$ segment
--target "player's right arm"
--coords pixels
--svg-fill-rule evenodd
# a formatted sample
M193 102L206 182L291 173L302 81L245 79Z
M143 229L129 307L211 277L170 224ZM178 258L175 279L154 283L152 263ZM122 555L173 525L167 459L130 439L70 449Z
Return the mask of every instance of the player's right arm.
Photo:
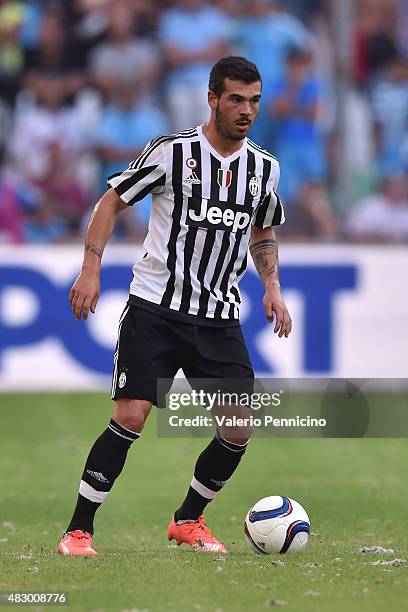
M76 319L87 319L90 309L93 314L100 294L100 271L102 255L108 240L113 230L118 214L128 207L121 199L112 187L102 197L96 205L92 213L86 232L85 246L82 270L72 286L69 296L69 300Z
M166 184L166 158L164 150L164 142L169 139L160 136L151 140L144 149L139 158L130 163L128 168L121 172L108 177L108 184L111 188L107 191L96 205L87 228L83 266L80 274L71 289L69 297L73 312L77 320L88 318L89 310L94 314L100 291L100 270L102 254L114 227L117 216L123 210L142 200L149 193L160 193L164 191Z

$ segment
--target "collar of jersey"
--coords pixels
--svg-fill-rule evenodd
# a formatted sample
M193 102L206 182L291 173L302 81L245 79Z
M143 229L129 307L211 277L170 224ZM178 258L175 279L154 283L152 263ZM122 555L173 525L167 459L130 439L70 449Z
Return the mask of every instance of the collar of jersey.
M227 164L229 163L241 155L246 149L247 139L246 137L243 139L242 146L234 153L227 157L222 156L210 143L207 139L203 132L202 125L197 126L197 131L201 140L203 144L217 159L223 163Z

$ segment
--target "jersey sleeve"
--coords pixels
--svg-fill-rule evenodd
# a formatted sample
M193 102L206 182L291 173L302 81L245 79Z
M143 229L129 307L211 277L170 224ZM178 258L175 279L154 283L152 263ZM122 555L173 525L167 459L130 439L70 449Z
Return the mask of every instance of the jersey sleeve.
M150 141L146 146L140 156L134 161L130 163L128 168L122 172L114 174L108 177L107 181L108 185L114 189L124 203L130 206L141 200L150 193L159 193L164 191L166 180L166 166L163 139L159 137Z
M277 193L277 189L280 175L280 170L279 163L275 160L271 169L271 174L267 184L267 191L263 199L259 205L253 218L252 225L260 229L264 229L269 227L283 224L285 221L285 217L283 207L280 199Z

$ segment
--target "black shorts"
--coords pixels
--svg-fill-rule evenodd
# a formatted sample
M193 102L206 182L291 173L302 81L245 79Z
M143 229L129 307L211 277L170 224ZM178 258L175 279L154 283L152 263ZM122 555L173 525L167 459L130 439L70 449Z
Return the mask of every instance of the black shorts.
M157 386L158 379L166 379L172 381L180 367L189 381L196 379L227 379L247 381L246 390L252 385L254 375L247 349L240 325L223 327L198 325L179 321L128 303L120 319L117 345L115 354L112 387L112 399L137 399L150 401L157 406L165 407L164 395L169 391L171 385L163 391L162 383L160 397L158 397Z

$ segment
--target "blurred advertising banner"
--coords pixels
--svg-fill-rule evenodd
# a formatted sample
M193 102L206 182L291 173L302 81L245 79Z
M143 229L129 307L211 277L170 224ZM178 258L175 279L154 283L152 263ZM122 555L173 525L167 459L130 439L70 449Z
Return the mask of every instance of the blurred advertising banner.
M241 321L256 374L284 378L334 377L347 378L408 378L408 249L401 247L386 247L354 245L290 245L282 243L280 248L281 278L285 298L294 322L290 339L279 339L265 319L262 303L263 286L251 265L241 284L242 298ZM119 316L125 305L132 276L132 265L142 254L141 246L108 246L104 257L102 272L102 292L95 315L80 323L74 319L68 301L68 292L82 264L82 246L0 246L0 390L92 390L109 389Z

